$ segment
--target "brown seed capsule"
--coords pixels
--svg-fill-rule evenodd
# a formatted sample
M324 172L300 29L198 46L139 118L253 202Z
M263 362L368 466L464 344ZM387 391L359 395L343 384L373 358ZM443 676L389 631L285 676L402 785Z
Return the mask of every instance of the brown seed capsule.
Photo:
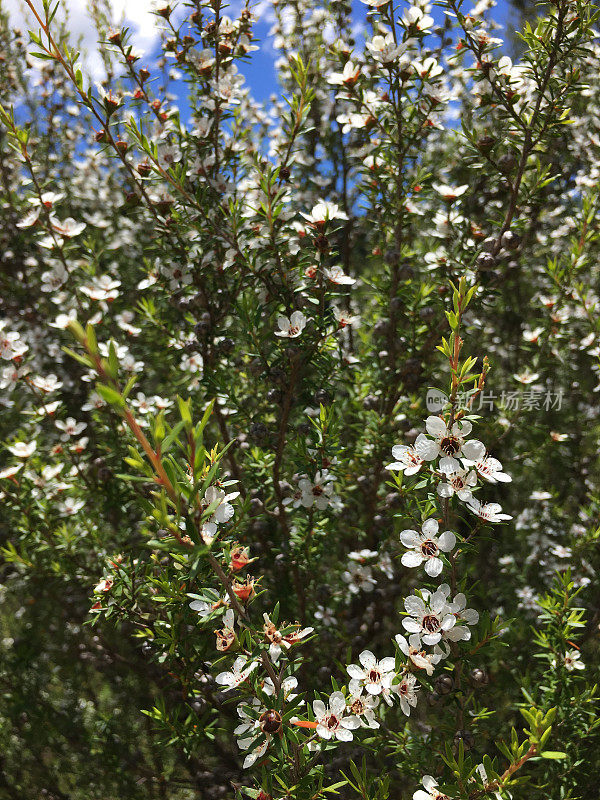
M495 137L487 135L480 138L477 142L477 146L480 151L487 154L492 148L495 142Z
M434 684L436 692L440 695L447 695L452 691L454 687L454 683L453 678L448 674L437 676Z
M260 727L263 732L267 734L274 734L280 731L282 724L282 719L279 713L274 709L269 709L260 716L259 721Z
M480 668L475 668L470 671L469 676L471 682L474 686L478 687L482 687L488 684L489 679L486 671Z

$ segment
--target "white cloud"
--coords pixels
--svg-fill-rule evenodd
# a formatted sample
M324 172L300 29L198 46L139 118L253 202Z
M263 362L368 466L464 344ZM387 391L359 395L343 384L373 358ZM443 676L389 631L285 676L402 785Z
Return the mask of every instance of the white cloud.
M154 4L151 0L113 0L111 4L113 12L113 23L115 27L127 26L131 33L131 42L134 47L144 52L148 58L159 40L158 18L151 12ZM88 0L61 0L61 14L67 18L72 44L80 43L82 50L86 55L82 57L84 65L95 79L103 77L102 63L97 50L98 34L88 11ZM26 30L30 28L37 30L39 27L31 11L22 0L3 0L3 7L9 14L12 25ZM41 9L41 0L32 0L36 8Z

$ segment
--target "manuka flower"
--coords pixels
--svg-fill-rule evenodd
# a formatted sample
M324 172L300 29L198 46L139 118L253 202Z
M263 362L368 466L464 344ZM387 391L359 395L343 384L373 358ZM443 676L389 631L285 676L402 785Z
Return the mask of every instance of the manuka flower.
M359 656L360 665L351 664L347 666L347 671L351 678L349 688L352 693L358 693L363 687L371 695L381 694L383 688L390 688L394 677L395 661L394 657L388 657L378 661L370 650L365 650Z
M400 534L401 543L410 550L402 556L401 563L407 567L418 567L425 561L425 572L432 577L438 576L443 568L443 563L439 556L440 552L450 552L457 541L453 532L445 531L438 537L439 524L436 519L431 518L424 521L420 532L411 529L403 530Z
M294 311L289 318L284 316L279 316L277 321L279 330L275 332L276 336L284 338L296 338L300 336L306 325L307 320L303 313L299 311Z
M417 595L412 595L406 598L404 602L405 608L409 615L402 620L402 624L407 631L421 635L422 641L428 645L437 644L442 638L443 633L451 629L457 621L447 602L447 595L439 590L427 598L427 603Z
M352 731L360 726L359 718L353 715L346 717L346 701L342 692L336 691L331 694L327 707L320 699L313 702L313 711L317 725L316 732L322 738L328 740L333 738L345 742L352 741L353 737Z

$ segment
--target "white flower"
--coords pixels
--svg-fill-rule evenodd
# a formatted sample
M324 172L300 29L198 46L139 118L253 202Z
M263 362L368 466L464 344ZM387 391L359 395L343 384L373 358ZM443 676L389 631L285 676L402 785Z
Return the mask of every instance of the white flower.
M66 238L71 238L81 234L87 225L83 222L77 222L72 218L68 218L61 222L52 214L49 219L49 220L54 230L58 232L62 236Z
M422 781L425 791L420 789L415 792L413 796L413 800L452 800L437 790L438 783L431 775L424 775Z
M91 299L97 301L111 301L117 298L119 294L116 288L122 285L120 281L112 278L108 275L104 274L99 277L94 278L90 284L81 286L81 291Z
M467 503L467 508L483 520L490 523L496 523L512 519L512 516L502 513L502 507L497 503L482 503L476 498L471 498Z
M468 185L462 185L458 187L454 187L444 184L433 184L432 187L445 201L452 202L456 199L464 194L468 190Z
M582 670L585 668L585 664L580 660L581 654L576 650L570 650L565 653L563 657L564 667L569 671L578 670Z
M244 751L248 750L260 733L260 725L259 718L266 709L261 705L257 698L252 698L251 702L238 706L237 712L242 722L234 729L234 736L244 737L237 740L238 747ZM244 770L251 767L257 759L263 756L268 746L270 737L267 734L265 740L254 748L245 758L243 765ZM243 705L249 706L252 710L252 715L248 714Z
M53 374L50 374L46 376L34 376L31 380L31 384L36 388L45 393L51 393L60 389L63 385L62 381L58 380L57 376Z
M68 417L65 421L59 420L55 420L55 425L58 429L63 431L61 438L64 442L69 439L67 438L79 435L87 426L87 424L83 422L77 422L73 417Z
M373 55L375 59L384 63L389 63L396 60L399 55L406 49L405 46L397 45L394 40L393 34L389 31L385 36L379 35L375 35L371 41L366 43L366 46Z
M334 487L333 480L326 471L318 471L312 481L306 477L301 479L298 484L299 489L302 493L300 503L306 508L310 508L314 505L318 510L325 510L334 497L332 496Z
M491 483L502 482L510 482L513 480L509 475L502 472L502 465L500 461L486 454L485 457L474 462L473 465L479 474L486 480ZM465 464L470 463L467 459L463 459Z
M445 552L451 551L456 542L456 536L450 531L445 531L437 538L439 527L437 520L431 518L424 521L420 533L411 529L403 530L400 535L401 543L410 550L402 556L401 563L405 566L410 568L419 566L425 561L425 572L432 577L438 576L443 568L443 563L439 556L440 551Z
M0 479L11 478L15 476L22 468L24 466L21 464L8 467L0 471Z
M360 66L356 66L349 60L344 66L342 73L332 73L328 78L328 83L332 85L354 85L360 76Z
M360 665L351 664L347 666L347 671L351 678L349 686L351 693L356 694L363 688L371 695L378 695L382 693L383 688L390 688L394 677L395 661L394 657L387 657L378 662L371 650L365 650L359 656Z
M338 285L351 285L355 283L355 279L345 274L340 266L334 266L330 268L325 268L323 272L326 278L331 282Z
M361 591L371 592L375 588L376 582L373 575L371 566L353 562L348 565L347 569L342 575L342 579L348 584L348 588L351 594L357 594Z
M464 441L473 428L469 421L455 422L450 430L441 417L432 415L426 419L426 429L428 434L433 437L435 441L429 441L428 446L423 448L422 457L429 461L439 454L449 457L463 457L473 461L483 458L485 454L485 446L478 440Z
M442 653L436 653L428 654L423 650L421 639L418 634L413 634L407 639L401 634L396 634L395 639L402 653L407 656L417 669L424 669L429 677L434 673L434 667L442 658Z
M223 490L213 485L207 489L204 498L204 505L207 507L217 503L217 505L213 512L210 522L217 524L223 524L230 520L234 514L234 508L229 501L238 497L240 492L227 493Z
M344 212L340 210L338 205L327 201L319 201L313 208L309 215L302 213L301 214L308 222L314 225L322 225L326 222L335 219L347 220L347 216Z
M79 499L79 500L72 497L67 496L62 503L59 504L59 509L61 513L67 516L71 516L77 513L80 509L84 507L86 501Z
M257 666L257 662L252 662L248 663L245 657L241 656L235 660L231 671L225 671L216 676L215 681L220 685L224 686L228 689L236 688L243 683Z
M474 471L462 468L456 459L452 458L441 458L439 465L439 469L445 476L445 480L438 484L437 489L438 494L444 498L450 498L456 493L461 500L466 502L472 498L472 493L471 488L477 484L477 477Z
M449 630L443 633L445 638L455 642L463 640L467 642L471 637L471 632L467 626L477 625L479 618L479 613L474 609L466 608L466 596L462 593L458 593L449 604L450 609L458 623L465 623L455 625ZM450 587L446 584L442 584L437 591L444 592L448 597L450 593Z
M410 709L416 707L417 703L417 696L418 684L415 676L411 672L404 675L399 683L392 686L392 690L398 695L402 712L407 716L410 716Z
M360 720L355 716L344 716L346 711L346 702L344 696L341 692L337 691L330 695L327 707L320 699L313 702L313 710L317 724L316 732L322 738L328 740L332 738L347 742L353 739L352 730L360 727Z
M0 357L6 360L11 360L17 358L25 353L29 348L20 338L19 333L12 331L4 332L0 330Z
M29 443L17 442L13 445L8 445L7 448L12 454L19 458L28 459L35 451L37 446L35 441Z
M299 311L294 311L289 318L285 316L279 316L277 321L279 329L279 331L274 332L277 337L295 338L299 337L306 326L307 320L304 314Z
M298 687L298 682L296 678L292 676L285 678L281 684L281 690L283 693L284 700L289 702L293 700L297 695L292 692ZM266 677L262 688L264 693L269 696L274 696L277 694L271 678Z
M430 16L425 14L423 10L415 6L410 6L399 21L407 28L414 28L420 32L424 32L433 26L435 20Z
M392 449L392 454L396 461L386 466L386 469L393 470L403 470L406 475L412 475L418 473L425 462L435 459L438 454L433 443L425 435L421 433L416 438L414 445L395 445Z
M228 609L228 605L230 601L229 596L225 593L223 596L214 602L200 599L190 602L189 606L192 610L196 611L202 620L214 612L223 613Z
M347 708L349 713L359 718L363 717L362 723L364 727L375 729L380 727L379 723L375 718L374 710L376 709L379 703L379 697L369 694L364 695L361 691L351 692L351 696L347 699Z
M420 634L423 642L428 645L435 645L441 640L443 633L451 629L457 622L447 602L447 595L438 589L435 593L422 592L428 598L428 603L416 595L412 595L406 598L404 602L405 608L410 616L403 619L402 623L405 629L411 633Z

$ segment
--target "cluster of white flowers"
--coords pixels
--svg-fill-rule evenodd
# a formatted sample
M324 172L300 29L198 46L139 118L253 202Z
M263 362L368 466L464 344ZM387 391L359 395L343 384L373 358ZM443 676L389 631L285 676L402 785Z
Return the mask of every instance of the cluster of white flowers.
M396 700L407 717L417 704L419 685L414 672L422 669L431 677L436 665L451 654L450 644L470 640L470 627L479 622L479 612L468 607L465 595L461 592L452 597L450 586L444 582L434 591L423 587L404 600L406 615L402 625L410 636L408 640L400 633L395 637L399 654L378 659L371 651L365 650L359 656L359 664L348 664L350 702L338 690L331 695L327 706L319 700L313 707L319 736L328 740L334 736L343 742L353 738L352 731L362 727L351 703L357 702L357 709L367 700L372 717L361 724L371 727L375 721L374 713L381 697L389 706ZM511 480L502 471L501 464L486 453L485 446L477 440L465 438L471 433L472 425L469 421L456 422L449 427L441 417L430 416L426 422L427 435L420 433L413 446L395 446L392 453L397 460L387 467L391 470L403 470L406 475L416 474L424 467L428 469L437 485L437 492L442 502L447 502L454 494L487 521L500 521L511 518L503 513L497 504L478 505L471 491L477 484L477 475L490 482ZM399 538L408 551L402 557L403 566L417 567L425 563L425 571L431 577L439 576L443 568L442 554L451 552L456 544L456 535L449 529L439 534L439 522L432 517L422 523L420 531L409 529L402 531ZM374 581L369 566L360 558L355 566L363 571L360 588L373 589ZM435 781L426 776L425 787L430 792L429 797L435 797ZM405 661L397 669L398 657L404 655Z
M473 495L480 478L489 483L510 482L511 478L502 471L502 464L488 454L483 443L475 439L467 439L472 430L472 423L467 420L453 422L450 427L442 417L432 415L427 418L425 423L427 434L419 433L413 445L397 445L393 447L392 454L396 460L386 466L390 471L403 471L405 475L413 475L424 469L428 470L437 485L437 494L444 499L449 499L454 495L464 502L469 510L485 521L494 523L508 520L513 517L503 513L500 505L496 503L483 503ZM432 548L445 550L438 542ZM452 549L453 543L446 549ZM410 566L419 566L416 562Z

